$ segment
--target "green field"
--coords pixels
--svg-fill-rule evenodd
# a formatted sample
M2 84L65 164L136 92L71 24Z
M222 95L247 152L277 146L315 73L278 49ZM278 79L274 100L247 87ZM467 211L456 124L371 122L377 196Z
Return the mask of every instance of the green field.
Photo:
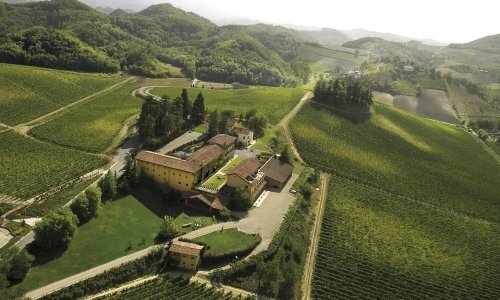
M498 299L500 295L500 270L498 263L500 259L500 224L482 221L413 202L333 176L331 180L329 194L325 207L315 272L313 278L313 299L348 299L352 298L369 299L436 299Z
M239 156L237 156L232 160L225 166L221 169L221 173L222 172L226 174L238 165L244 160L244 158Z
M117 76L110 76L99 74L89 74L55 70L41 68L0 63L0 93L2 96L0 99L0 122L11 125L15 125L29 121L92 94L116 83L120 82L124 78Z
M213 223L211 217L198 216L198 212L193 212L189 209L184 210L180 207L169 207L157 196L151 192L144 190L114 201L105 203L99 216L78 228L69 248L61 253L49 253L35 252L36 259L33 266L25 280L15 288L26 290L31 290L88 269L153 245L155 237L159 230L163 216L167 214L174 216L176 225L180 228L183 223L193 222L194 218L203 217L202 225L208 225Z
M433 89L442 90L446 92L447 90L446 83L445 85L444 79L432 79L431 76L427 75L425 76L419 76L418 79L418 83L425 89Z
M194 88L188 88L189 99L193 102L199 92L202 92L205 100L205 107L209 110L216 110L220 111L227 110L232 110L237 114L246 112L252 109L256 109L258 113L264 115L272 124L276 124L295 106L305 93L304 90L296 88L257 88L230 90L217 90ZM171 100L180 96L182 89L178 87L164 87L152 89L152 93L161 96L169 96Z
M252 234L248 234L240 231L236 228L233 228L222 231L218 231L193 239L194 242L200 242L204 243L208 246L204 251L204 255L213 256L218 256L226 254L229 252L236 252L243 251L252 247L256 247L260 242L262 238L258 235Z
M479 97L475 95L470 95L464 87L458 87L452 84L448 86L448 94L453 103L458 116L463 119L474 119L479 117L483 118L492 117L500 117L500 110L496 109L493 105L487 102Z
M335 174L341 175L390 192L463 214L497 222L500 222L500 203L498 199L500 188L498 181L500 174L499 163L462 129L432 121L380 104L373 105L375 112L368 122L355 124L335 115L323 107L315 107L315 104L306 104L291 123L291 127L293 138L302 157L310 166Z
M24 199L38 194L60 185L69 180L85 174L106 164L107 160L101 157L95 155L87 154L74 150L67 149L37 141L27 138L12 132L0 134L0 165L2 169L0 173L0 194L8 195Z
M138 286L132 287L111 295L100 298L99 299L135 300L138 299L152 299L175 300L179 299L202 300L217 300L222 299L226 300L241 299L241 298L226 294L222 291L217 291L214 287L208 288L203 284L191 282L187 279L177 278L170 278L166 276L162 276L146 282Z
M124 122L133 115L139 113L142 102L139 98L133 97L131 94L133 90L137 88L137 84L127 84L115 90L83 104L63 115L39 126L31 130L30 134L42 139L59 144L93 152L102 152L111 145L113 141L124 125Z

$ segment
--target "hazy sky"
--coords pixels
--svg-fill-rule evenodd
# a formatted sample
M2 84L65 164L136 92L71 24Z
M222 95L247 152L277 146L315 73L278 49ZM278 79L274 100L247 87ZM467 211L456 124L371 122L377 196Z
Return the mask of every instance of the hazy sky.
M432 38L445 42L467 42L488 35L500 33L500 0L462 0L452 1L432 0L404 1L380 0L347 0L341 1L315 0L289 1L261 0L242 1L234 0L183 0L178 2L174 0L174 4L188 8L198 6L220 11L236 16L276 23L284 23L340 29L351 29L360 28L403 35L415 38ZM198 7L192 11L203 14ZM158 2L170 2L167 0Z

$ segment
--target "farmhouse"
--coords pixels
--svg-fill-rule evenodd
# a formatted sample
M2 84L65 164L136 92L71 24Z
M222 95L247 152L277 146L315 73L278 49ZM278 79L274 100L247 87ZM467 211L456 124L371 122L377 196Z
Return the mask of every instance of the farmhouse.
M219 134L208 141L208 145L204 146L196 151L185 159L182 159L149 151L143 151L138 154L136 158L137 165L140 170L155 180L156 182L163 183L176 190L186 192L191 190L199 183L207 178L230 159L234 154L234 146L236 138L225 134Z
M243 145L244 146L249 146L253 140L254 134L252 131L246 128L240 127L234 127L231 132L236 136L237 136L237 142Z
M235 188L243 188L250 194L252 199L256 198L262 190L266 184L265 178L265 174L259 171L261 164L257 159L246 159L230 171L227 175L227 186Z
M177 241L173 241L169 249L169 263L178 267L189 270L193 271L197 270L200 263L201 251L203 248L203 246L192 243Z
M291 165L281 161L275 158L270 158L259 171L265 173L265 179L267 182L268 186L279 188L283 188L288 180L289 180L292 174L293 168Z

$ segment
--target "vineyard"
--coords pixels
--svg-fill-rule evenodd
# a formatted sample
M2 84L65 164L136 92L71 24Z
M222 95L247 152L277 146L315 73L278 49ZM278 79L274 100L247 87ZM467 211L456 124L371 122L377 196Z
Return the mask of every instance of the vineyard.
M0 64L0 93L2 96L0 100L0 122L5 124L14 125L26 122L55 110L121 81L122 77L92 74L88 74L53 70L33 67L5 64Z
M499 175L499 164L475 141L462 129L432 121L380 104L374 104L375 111L370 120L364 123L354 124L315 104L306 104L291 123L292 135L298 149L305 161L312 166L330 173L353 179L360 183L372 186L447 210L496 222L500 222L500 203L497 198L500 194Z
M98 298L96 299L107 299L134 300L139 299L143 300L154 299L175 300L179 299L202 300L217 300L221 299L225 300L238 299L243 299L240 297L235 297L230 294L220 291L213 287L208 287L204 284L197 283L178 277L173 278L165 277L157 277L157 278L150 280L139 286L123 290L114 294Z
M135 114L139 113L142 102L131 95L132 91L138 87L133 84L129 84L81 105L75 109L63 115L37 127L31 130L29 133L38 138L59 144L93 152L101 152L110 146L127 119Z
M189 97L192 102L199 92L202 92L205 102L205 107L209 110L216 110L220 111L227 110L231 110L238 114L247 112L252 109L256 109L258 113L263 115L273 124L277 124L298 102L304 94L304 90L291 88L257 88L229 90L218 90L194 88L188 88ZM182 88L176 87L153 88L152 93L162 96L166 95L173 99L181 95Z
M313 280L312 299L345 299L350 298L373 299L415 299L416 295L421 299L499 299L500 295L500 238L500 225L475 219L426 206L421 204L400 199L390 194L333 176L331 180L329 195L326 203L316 265Z
M58 186L67 181L85 174L107 163L106 159L94 155L82 153L78 151L67 149L37 141L29 139L15 133L7 132L0 135L0 165L3 169L0 173L0 194L12 196L23 199L36 195Z

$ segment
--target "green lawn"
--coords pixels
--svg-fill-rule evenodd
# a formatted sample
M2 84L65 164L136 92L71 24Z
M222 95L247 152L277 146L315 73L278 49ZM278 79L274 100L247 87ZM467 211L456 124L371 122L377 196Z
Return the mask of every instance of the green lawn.
M207 123L203 123L199 125L194 128L193 129L194 132L202 133L207 132L208 128L208 124Z
M202 242L206 244L207 248L204 255L215 256L219 256L229 252L234 252L243 251L251 247L256 247L260 243L261 239L260 235L254 234L248 234L240 231L236 228L226 229L227 230L213 232L209 234L193 239L193 241L198 242Z
M226 174L239 164L244 160L244 158L239 156L236 156L231 162L224 167L221 171L222 172Z
M219 173L217 173L212 176L206 181L202 184L202 187L205 187L213 189L218 190L221 186L227 179L226 175L223 175Z
M232 90L223 90L192 88L188 89L189 98L193 101L201 91L205 100L205 107L209 110L216 110L220 111L227 110L232 110L237 114L244 113L252 109L256 109L261 114L265 116L271 124L276 124L295 106L305 93L304 89L294 88L256 88ZM172 100L181 95L182 88L178 87L164 87L152 89L152 93L161 96L169 96Z
M177 206L168 206L156 195L146 190L141 191L118 200L106 203L98 217L79 227L69 248L65 252L51 253L34 252L36 259L33 266L25 280L14 288L29 291L61 279L153 245L155 236L159 230L164 214L175 216L175 223L183 232L190 231L190 228L181 229L182 224L193 223L196 218L200 218L203 226L213 224L212 218L193 210Z

